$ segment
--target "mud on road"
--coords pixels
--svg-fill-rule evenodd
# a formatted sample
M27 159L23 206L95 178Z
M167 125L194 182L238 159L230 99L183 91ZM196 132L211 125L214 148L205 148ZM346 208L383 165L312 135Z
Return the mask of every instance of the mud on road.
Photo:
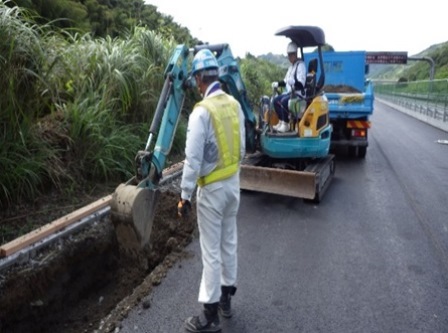
M0 272L0 333L55 332L65 333L96 332L118 332L121 319L125 317L128 311L151 292L152 288L160 283L170 268L181 258L187 255L183 250L197 233L195 208L187 220L179 220L175 212L180 192L170 188L162 191L153 224L149 247L143 251L140 258L130 258L119 250L112 223L108 217L42 251L28 263L11 267L8 271ZM142 311L150 310L151 304L144 302Z

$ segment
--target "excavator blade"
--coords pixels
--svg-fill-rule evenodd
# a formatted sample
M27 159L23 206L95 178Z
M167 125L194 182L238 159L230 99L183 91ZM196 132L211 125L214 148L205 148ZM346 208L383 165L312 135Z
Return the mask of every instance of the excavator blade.
M157 203L160 196L160 191L147 188L140 188L133 185L121 184L116 189L112 196L111 205L111 219L114 225L119 245L125 252L132 253L139 253L149 242L153 222Z
M241 165L240 184L240 188L248 190L257 191L307 199L314 199L316 195L316 176L314 172L298 171L257 166L247 165Z

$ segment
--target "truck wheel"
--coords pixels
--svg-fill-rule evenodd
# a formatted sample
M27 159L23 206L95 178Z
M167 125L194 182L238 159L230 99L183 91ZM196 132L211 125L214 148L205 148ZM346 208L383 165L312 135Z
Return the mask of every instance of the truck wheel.
M358 157L361 158L365 158L367 150L367 147L358 147Z
M356 157L357 153L357 147L355 146L349 146L348 149L348 153L349 157Z

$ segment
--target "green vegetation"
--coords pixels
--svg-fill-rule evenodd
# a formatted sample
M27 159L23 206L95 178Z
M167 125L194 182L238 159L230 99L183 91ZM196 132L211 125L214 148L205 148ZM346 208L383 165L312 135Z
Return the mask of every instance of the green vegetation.
M437 105L446 109L448 106L448 80L445 79L441 80L429 80L406 82L390 82L375 85L375 90L377 95L385 95L409 99L417 100L423 104L430 104Z
M256 109L260 99L263 94L268 95L272 94L271 82L275 80L279 80L283 78L286 70L279 66L273 66L272 62L255 57L249 54L247 54L245 58L240 61L240 70L246 86L248 99L252 104L254 109Z
M90 34L71 34L48 25L37 25L30 11L17 7L9 7L0 1L0 69L3 74L0 78L0 87L2 92L0 122L1 131L0 144L0 203L3 208L15 202L32 198L52 188L71 188L82 185L86 181L104 182L111 181L119 182L128 179L133 172L133 157L146 141L147 131L155 109L163 82L163 72L175 42L145 28L136 27L121 38L104 37L93 39ZM181 127L175 139L174 153L180 153L185 134Z
M33 11L36 15L36 22L39 24L46 24L51 22L53 26L69 31L76 31L81 34L89 33L95 37L104 37L109 36L113 38L124 35L122 33L131 30L136 26L144 26L150 30L157 31L163 38L173 38L188 44L198 42L192 38L188 29L179 25L173 21L173 17L160 14L155 6L148 4L143 0L32 0L12 0L4 3L9 6L16 6Z
M74 188L87 187L89 183L118 183L129 179L134 173L134 157L137 151L143 149L164 80L163 74L172 51L178 43L173 36L183 39L184 30L173 24L161 24L171 20L153 13L158 29L152 30L131 20L128 26L116 33L93 37L103 30L91 18L92 13L88 10L90 20L75 19L75 15L85 15L84 9L96 1L81 2L63 0L46 2L39 7L36 2L27 2L29 8L12 6L10 1L0 3L0 89L2 96L0 100L0 169L0 207L6 208L15 203L32 199L55 188L72 193ZM269 95L271 76L278 78L284 72L266 61L249 56L240 62L250 101L256 107L261 92ZM179 126L173 145L172 157L183 154L186 131L186 117ZM110 1L117 6L108 8L110 16L115 17L122 11L123 3ZM189 94L184 106L189 111L194 103L194 94ZM37 12L45 12L49 20L44 20ZM60 14L73 20L58 20ZM120 26L115 22L107 27ZM194 41L189 35L185 40ZM75 2L76 7L69 7Z

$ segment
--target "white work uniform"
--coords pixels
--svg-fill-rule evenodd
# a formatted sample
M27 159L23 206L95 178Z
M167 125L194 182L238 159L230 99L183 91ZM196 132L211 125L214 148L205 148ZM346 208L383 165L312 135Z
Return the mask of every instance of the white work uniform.
M298 59L295 63L290 65L285 76L284 81L286 84L286 92L289 93L291 92L292 88L296 81L302 83L303 88L305 86L306 76L306 68L305 64L302 60ZM295 90L295 94L300 97L303 97L302 91L298 90Z
M229 178L211 183L197 189L197 216L203 267L198 299L199 303L213 303L218 302L221 294L221 286L235 286L237 277L237 225L236 216L239 208L240 196L239 172ZM219 155L216 137L210 114L203 106L196 106L189 117L185 152L186 156L181 183L182 199L190 200L197 183L198 178L210 174L217 165ZM245 154L245 119L240 105L239 110L240 136L240 157L243 158ZM210 85L205 93L205 98L225 93L219 87L219 81Z

